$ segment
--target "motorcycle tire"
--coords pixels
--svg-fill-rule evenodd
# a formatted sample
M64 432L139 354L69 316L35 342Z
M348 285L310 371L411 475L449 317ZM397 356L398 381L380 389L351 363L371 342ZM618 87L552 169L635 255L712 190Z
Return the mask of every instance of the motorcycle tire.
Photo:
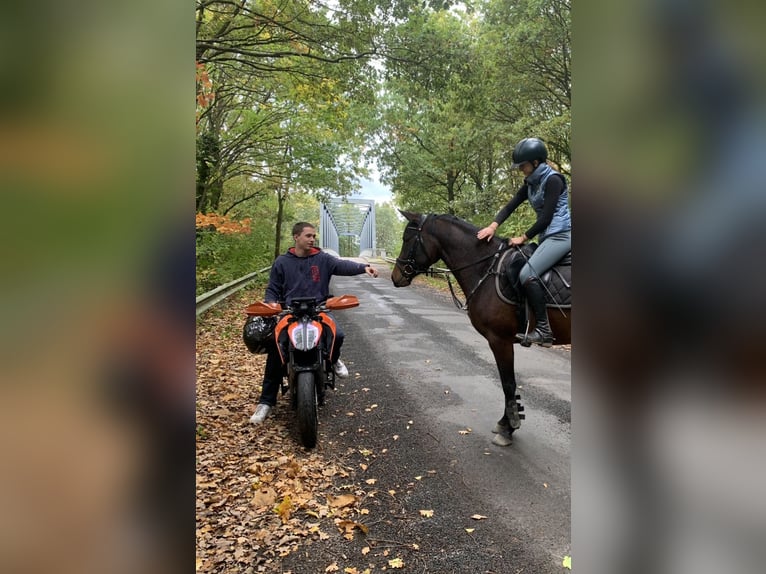
M298 427L301 443L307 448L314 448L317 442L318 428L318 405L315 378L315 374L307 371L298 373L295 387L296 395L296 411Z

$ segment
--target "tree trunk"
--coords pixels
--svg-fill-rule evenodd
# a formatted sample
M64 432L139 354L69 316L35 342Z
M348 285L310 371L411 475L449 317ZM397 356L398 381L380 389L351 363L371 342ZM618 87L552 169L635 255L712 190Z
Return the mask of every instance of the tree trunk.
M281 231L283 223L284 207L287 195L286 191L283 192L282 186L280 186L277 191L278 198L278 205L275 229L275 251L274 258L278 257L281 253Z

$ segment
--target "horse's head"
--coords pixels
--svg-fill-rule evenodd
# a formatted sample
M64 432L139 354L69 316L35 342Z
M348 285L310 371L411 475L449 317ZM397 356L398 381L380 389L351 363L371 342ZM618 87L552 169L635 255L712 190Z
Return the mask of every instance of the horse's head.
M429 267L439 259L439 253L433 241L423 229L433 216L399 210L408 221L403 233L403 242L401 250L391 275L393 283L397 287L408 286L416 275L427 271Z

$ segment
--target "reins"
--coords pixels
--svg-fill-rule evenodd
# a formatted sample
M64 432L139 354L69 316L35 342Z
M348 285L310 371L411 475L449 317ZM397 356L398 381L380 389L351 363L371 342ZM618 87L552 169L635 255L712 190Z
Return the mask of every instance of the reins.
M471 291L466 297L465 301L462 304L456 294L450 279L450 273L446 274L447 281L453 301L458 309L467 311L469 301L478 289L487 278L495 273L495 268L500 256L509 246L503 241L498 247L497 251L476 261L450 271L453 273L478 264L489 259L493 260L486 271Z

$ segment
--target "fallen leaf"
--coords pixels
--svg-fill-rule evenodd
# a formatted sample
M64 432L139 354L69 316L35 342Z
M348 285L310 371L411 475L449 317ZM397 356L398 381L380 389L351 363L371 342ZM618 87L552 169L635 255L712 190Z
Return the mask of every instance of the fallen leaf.
M277 497L276 491L272 488L266 488L255 493L252 499L252 504L257 507L262 507L266 506L270 507L275 504Z
M344 569L344 573L347 574L359 574L357 568L353 567L347 567Z
M422 478L422 476L416 476L415 479L417 480L421 480Z
M365 556L370 552L370 548L368 547L364 547L361 551L364 556L365 554Z
M360 463L360 468L364 471L366 471L368 467L368 465L363 463Z
M465 528L465 530L467 533L471 533L475 531L475 529L473 528Z
M328 566L325 570L325 572L335 572L339 571L339 568L336 562L334 562Z
M353 538L353 531L356 527L365 534L368 534L369 528L364 524L349 520L338 520L336 523L340 531L344 533L344 537L350 540Z
M464 430L457 431L460 433L458 434L465 435L469 434L473 431L472 430L471 428L467 428Z
M548 488L548 484L547 483L543 483L544 488Z
M377 481L377 479L371 478L366 480L365 479L365 483L371 485L375 484Z
M419 510L420 515L428 518L433 517L434 513L434 511L432 510Z
M388 563L392 568L399 569L404 567L404 563L402 559L400 558L394 558L396 559L389 560Z
M487 519L488 517L483 515L477 514L475 514L470 517L475 520L480 520Z
M395 440L395 441L399 439L399 435L393 435L393 440Z
M329 502L329 506L337 508L341 508L352 505L357 501L357 497L353 495L349 494L345 494L332 499Z
M562 563L562 566L571 570L571 557L569 556L565 556Z
M279 515L282 520L282 523L285 524L289 521L290 515L292 511L292 503L290 495L285 495L283 501L275 508L275 512Z

